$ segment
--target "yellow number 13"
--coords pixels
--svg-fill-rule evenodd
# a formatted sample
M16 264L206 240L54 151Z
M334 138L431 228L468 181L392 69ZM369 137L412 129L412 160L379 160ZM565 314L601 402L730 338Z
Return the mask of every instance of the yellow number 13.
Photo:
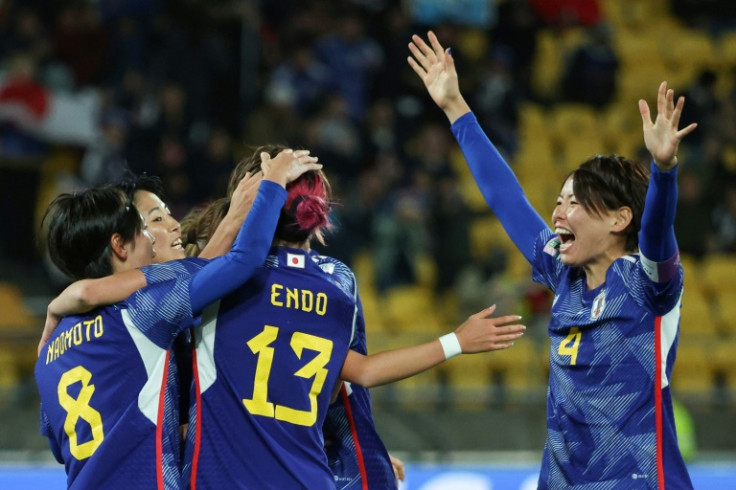
M275 404L268 401L268 384L274 357L274 348L269 346L277 339L279 328L267 324L261 332L246 343L251 351L258 356L254 380L253 397L249 399L243 399L244 406L251 414L269 417L303 426L310 426L316 424L317 414L317 397L320 393L324 384L328 372L325 368L331 357L333 342L327 339L300 332L293 333L289 344L300 360L305 349L316 351L318 355L293 374L306 379L314 378L309 393L310 410L306 411Z
M560 344L558 350L558 354L571 357L570 361L570 365L576 365L577 356L582 334L577 327L572 327L567 336Z

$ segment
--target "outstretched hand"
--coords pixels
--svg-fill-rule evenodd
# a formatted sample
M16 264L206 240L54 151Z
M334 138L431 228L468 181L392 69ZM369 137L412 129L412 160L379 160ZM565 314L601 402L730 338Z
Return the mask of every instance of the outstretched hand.
M433 32L429 31L427 35L429 46L419 35L412 35L412 41L408 46L413 56L407 58L408 63L423 82L429 94L434 101L445 113L452 122L465 113L470 111L460 92L458 78L453 58L449 49L444 49Z
M679 97L675 105L674 100L674 91L667 88L667 82L662 82L659 87L657 102L657 114L654 122L652 122L649 106L645 100L639 99L639 108L642 119L645 145L652 155L655 163L660 170L669 171L677 165L677 150L682 139L697 127L697 123L693 123L678 131L679 123L685 100L683 96Z
M522 319L517 315L511 315L494 318L488 317L495 312L496 306L494 305L471 316L455 331L463 353L474 353L505 349L513 346L513 342L524 334L525 326L520 324L505 325Z
M264 179L278 183L285 187L289 183L295 180L306 172L321 169L322 165L318 163L318 158L309 155L309 150L295 150L287 149L282 151L272 159L267 152L261 152L261 167L264 175Z

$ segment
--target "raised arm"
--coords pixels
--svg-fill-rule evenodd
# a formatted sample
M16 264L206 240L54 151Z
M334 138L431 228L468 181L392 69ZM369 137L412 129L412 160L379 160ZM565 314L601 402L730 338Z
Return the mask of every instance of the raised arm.
M259 172L258 174L252 175L248 173L241 179L230 201L230 205L226 214L207 243L198 256L204 258L210 259L225 254L231 248L238 233L255 200L263 174Z
M677 200L677 150L682 139L696 128L697 124L693 123L678 131L679 122L685 98L680 96L675 104L673 90L667 88L667 82L662 82L659 87L657 101L657 115L653 123L647 101L639 100L639 108L643 123L644 141L653 158L649 185L646 197L639 240L640 251L646 260L656 263L663 263L674 259L677 252L677 246L674 231L674 223ZM657 267L655 279L659 282L666 282L675 272L674 267Z
M400 380L423 372L460 353L477 353L510 348L515 340L522 336L526 326L519 324L506 325L521 320L520 316L513 315L494 318L488 318L495 310L495 305L471 316L453 332L435 340L414 346L386 351L366 356L353 350L349 350L340 375L342 379L369 388Z
M449 49L445 50L438 41L434 33L430 31L428 35L429 45L418 35L413 36L409 48L413 56L408 57L408 62L423 82L430 96L443 111L450 122L452 131L462 151L479 188L491 210L496 214L511 239L530 263L533 259L534 243L537 236L546 226L544 221L528 202L515 175L483 131L460 91L456 69Z
M320 169L323 165L316 163L316 158L289 150L280 152L273 160L269 160L266 153L262 154L264 176L255 201L243 224L232 248L226 255L216 258L192 276L189 291L193 314L199 313L205 306L226 295L247 281L256 269L264 263L272 242L281 211L287 196L286 185L308 171Z
M241 180L233 193L227 213L204 248L198 256L204 258L212 258L223 255L230 250L239 231L254 202L260 183L264 174L260 172L253 175L247 173ZM304 163L317 163L318 158L309 156L309 150L296 150L292 152L294 157L303 159ZM262 165L268 166L271 159L267 152L261 154Z

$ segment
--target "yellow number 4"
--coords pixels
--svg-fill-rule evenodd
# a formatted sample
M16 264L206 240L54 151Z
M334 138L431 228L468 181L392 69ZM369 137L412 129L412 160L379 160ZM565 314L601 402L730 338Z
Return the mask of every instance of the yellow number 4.
M266 325L262 332L246 343L253 353L258 355L254 382L253 395L252 399L243 399L244 406L251 414L269 417L299 425L306 426L314 425L317 418L317 398L323 387L328 372L325 368L331 358L333 342L327 339L296 331L292 336L290 344L297 357L301 359L304 349L316 351L317 355L293 375L307 379L314 378L309 392L310 410L300 410L280 405L275 405L268 401L268 386L274 354L274 348L269 346L277 339L279 327Z
M558 354L571 357L570 361L570 365L576 365L579 346L582 335L578 327L572 327L567 336L560 344L558 350Z

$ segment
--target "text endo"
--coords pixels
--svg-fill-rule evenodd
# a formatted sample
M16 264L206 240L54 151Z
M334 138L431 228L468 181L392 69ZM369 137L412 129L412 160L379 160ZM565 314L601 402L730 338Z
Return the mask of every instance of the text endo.
M270 298L271 304L275 306L300 310L306 312L313 312L321 316L325 315L327 309L328 297L324 292L313 293L311 290L285 287L283 284L274 283L271 287L271 293Z
M98 314L95 318L78 322L74 326L60 334L60 335L48 343L46 358L46 365L58 358L71 348L101 337L104 332L102 316Z

